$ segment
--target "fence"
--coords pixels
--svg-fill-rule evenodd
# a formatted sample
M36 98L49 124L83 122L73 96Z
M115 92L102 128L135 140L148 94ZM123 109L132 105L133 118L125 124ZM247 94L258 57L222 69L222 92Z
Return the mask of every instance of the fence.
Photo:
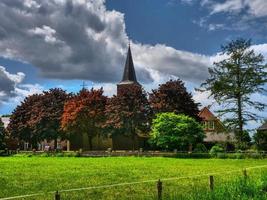
M124 183L118 183L114 184L86 187L78 188L66 189L58 191L43 192L32 194L16 196L10 197L0 198L0 200L26 199L30 198L34 198L38 196L51 195L51 200L53 199L57 200L61 200L62 193L63 194L64 194L72 192L77 192L93 190L100 189L116 188L136 185L141 184L150 183L154 185L156 189L154 197L159 200L163 200L164 184L171 181L181 181L187 179L195 179L199 178L203 179L208 180L208 187L211 193L213 191L216 185L216 177L217 175L221 175L234 174L242 172L243 179L246 180L248 179L248 170L260 169L267 168L267 165L260 165L262 166L250 167L246 168L242 170L236 170L205 174L201 174L189 176L176 177L168 178L164 178L157 180L148 180L132 182ZM175 188L178 189L180 188Z
M267 158L267 152L265 151L249 152L245 151L235 152L225 152L217 153L214 155L212 155L208 153L186 152L178 151L169 152L161 151L143 151L142 149L138 151L87 151L83 152L82 150L80 151L68 151L56 152L32 151L0 151L0 156L5 156L19 154L23 154L31 156L32 155L36 155L36 156L40 155L47 154L47 156L60 156L58 157L65 156L70 157L74 156L89 157L111 157L133 156L140 157L138 156L149 157L165 157L188 158L211 158L215 157L220 158L230 158L234 159L239 158L237 159L246 158Z

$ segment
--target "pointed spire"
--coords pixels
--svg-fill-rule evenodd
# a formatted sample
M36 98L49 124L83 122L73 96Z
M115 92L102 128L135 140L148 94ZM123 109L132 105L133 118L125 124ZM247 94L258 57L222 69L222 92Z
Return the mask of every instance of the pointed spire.
M132 58L131 50L130 45L130 43L129 43L127 56L125 65L123 77L121 82L133 82L137 83L137 82L134 66Z

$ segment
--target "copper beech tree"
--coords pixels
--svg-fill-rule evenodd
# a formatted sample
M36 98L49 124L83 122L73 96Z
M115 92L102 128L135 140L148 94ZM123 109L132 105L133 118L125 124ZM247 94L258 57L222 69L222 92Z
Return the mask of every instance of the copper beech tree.
M157 89L152 90L152 92L149 96L149 100L152 108L155 114L159 113L168 112L173 112L176 114L184 114L193 118L199 121L200 119L198 116L199 110L198 108L199 104L195 103L193 99L191 94L187 92L183 82L181 80L177 79L178 80L171 80L163 84L159 85L159 88Z
M41 98L41 94L36 94L26 97L24 100L21 104L16 107L12 114L10 118L10 122L7 128L8 132L9 132L11 137L14 138L18 139L20 141L24 141L29 143L33 148L37 148L37 142L41 140L40 136L36 134L32 125L32 121L33 119L34 121L38 114L38 110Z
M102 129L102 124L104 123L105 119L104 113L105 107L107 101L107 97L103 95L103 88L97 90L92 88L91 90L83 89L76 95L75 95L65 103L64 110L61 123L62 129L67 132L77 134L86 134L88 138L89 144L89 148L91 151L93 147L92 142L93 137L100 133Z
M63 90L59 88L53 88L55 89L51 89L48 91L44 91L39 102L37 102L37 106L36 111L38 112L34 118L30 121L30 124L34 131L42 140L46 139L48 141L54 141L54 149L57 149L57 142L58 138L64 138L64 134L61 129L61 119L63 112L65 102L67 101L70 95L68 94Z
M135 139L138 134L148 134L151 118L151 109L148 101L147 96L143 89L138 85L132 85L120 88L117 96L113 96L108 102L105 112L107 118L106 122L104 126L110 130L114 134L118 133L127 135L131 137L132 141L132 149L135 150Z
M54 140L54 148L57 149L57 139L63 136L60 127L61 118L63 111L65 101L70 97L63 89L55 88L48 91L45 91L41 94L35 94L25 98L23 102L15 109L11 116L10 123L8 129L12 137L22 140L31 144L32 148L37 148L37 143L41 141L45 140L49 141Z

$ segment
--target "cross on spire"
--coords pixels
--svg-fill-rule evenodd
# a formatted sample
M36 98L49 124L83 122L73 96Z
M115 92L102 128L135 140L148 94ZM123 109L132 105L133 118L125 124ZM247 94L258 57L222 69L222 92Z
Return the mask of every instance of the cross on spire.
M84 80L82 85L79 86L82 86L83 91L85 88L86 90L86 88L88 85L87 86Z

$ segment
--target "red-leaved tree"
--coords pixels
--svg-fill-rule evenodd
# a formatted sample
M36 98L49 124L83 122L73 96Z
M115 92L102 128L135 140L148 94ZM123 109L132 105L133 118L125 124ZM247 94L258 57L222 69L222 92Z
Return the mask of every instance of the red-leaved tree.
M116 134L117 133L128 135L132 138L132 149L135 149L134 143L136 136L140 133L144 134L148 133L151 113L150 105L149 104L146 93L144 91L140 86L136 85L129 85L129 86L121 88L120 89L119 95L112 97L108 102L105 112L107 120L104 126Z
M8 132L10 133L10 137L18 139L20 141L24 141L29 143L33 148L37 148L37 143L42 140L41 139L40 135L37 134L34 130L32 125L32 120L35 120L38 116L38 109L40 104L41 98L42 98L40 94L36 94L26 97L24 100L20 105L16 107L12 114L10 118L10 122L7 128Z
M92 150L93 146L92 145L92 140L98 133L99 135L105 118L104 114L105 106L107 101L107 97L103 95L103 88L96 90L92 88L91 90L83 89L76 95L75 95L65 103L64 110L61 123L62 128L64 131L76 134L80 134L80 133L88 135L89 145L89 150Z
M198 108L199 104L195 103L193 99L191 94L187 92L183 82L181 80L177 79L178 80L171 80L163 84L159 85L159 89L154 89L150 95L149 100L154 113L173 112L176 114L184 114L188 116L192 117L198 120L199 122L200 118L198 116L199 112Z

